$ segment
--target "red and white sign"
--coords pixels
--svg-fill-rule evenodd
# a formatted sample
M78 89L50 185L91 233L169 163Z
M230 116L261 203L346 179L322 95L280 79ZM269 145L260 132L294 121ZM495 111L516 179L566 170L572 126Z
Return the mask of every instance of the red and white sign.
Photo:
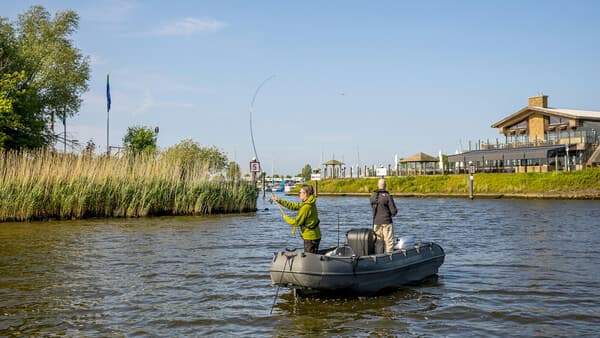
M250 161L250 172L255 173L257 173L261 171L260 164L260 162L256 161Z
M321 175L319 174L311 174L311 180L316 181L320 180L321 179Z

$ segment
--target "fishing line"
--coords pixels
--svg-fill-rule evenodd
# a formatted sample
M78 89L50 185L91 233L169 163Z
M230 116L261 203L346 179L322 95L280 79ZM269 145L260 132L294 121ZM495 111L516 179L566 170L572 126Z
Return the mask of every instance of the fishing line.
M286 260L282 269L281 273L281 277L279 282L277 286L276 292L272 306L270 312L271 315L276 302L279 292L285 271L286 266L289 259L290 258L286 256Z
M257 96L260 90L264 84L274 77L275 77L275 73L264 80L262 82L256 89L251 102L250 109L250 126L251 138L254 154L254 156L258 162L260 162L257 153L255 145L255 143L253 135L252 116L254 108L254 103Z
M279 209L284 220L287 215L278 201L274 201L277 206ZM292 235L289 237L288 238L286 245L286 249L290 248L289 247L290 239L293 239L294 236L296 231L296 227L295 225L292 231ZM273 195L275 194L271 193L272 196L275 196ZM272 198L271 201L272 202L273 202Z

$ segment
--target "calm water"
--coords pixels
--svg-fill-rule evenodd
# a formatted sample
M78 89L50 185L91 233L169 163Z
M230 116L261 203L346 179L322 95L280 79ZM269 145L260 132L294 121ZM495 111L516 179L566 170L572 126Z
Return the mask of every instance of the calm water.
M271 316L270 312L275 293L268 274L272 253L286 247L302 247L301 240L292 237L275 206L259 201L260 212L235 216L158 218L73 221L23 224L13 223L0 224L0 336L62 335L77 336L364 336L598 336L600 328L600 210L598 201L474 200L451 199L397 199L400 214L395 220L395 233L438 242L446 249L446 259L437 279L380 297L353 299L294 299L288 289L282 289ZM370 220L367 198L322 198L318 202L324 236L322 247L336 245L338 238L338 218L342 243L344 232L353 227L368 227Z

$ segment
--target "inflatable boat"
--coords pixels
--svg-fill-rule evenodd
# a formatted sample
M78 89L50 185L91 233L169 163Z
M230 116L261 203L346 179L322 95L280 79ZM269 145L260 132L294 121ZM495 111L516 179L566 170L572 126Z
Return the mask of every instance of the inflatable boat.
M295 294L306 295L317 293L332 293L366 295L373 295L409 284L417 282L437 274L439 267L444 263L445 253L441 246L432 242L416 242L408 238L401 238L396 242L392 253L374 254L374 235L370 229L352 229L346 235L347 241L346 245L320 250L317 254L300 252L295 250L289 250L274 253L270 269L270 275L273 285L291 288Z

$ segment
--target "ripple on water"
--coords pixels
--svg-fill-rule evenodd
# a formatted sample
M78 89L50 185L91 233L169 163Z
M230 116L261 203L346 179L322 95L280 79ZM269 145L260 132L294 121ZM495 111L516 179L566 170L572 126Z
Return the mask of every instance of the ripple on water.
M504 336L508 334L527 336L595 336L600 318L597 302L600 297L599 229L597 222L600 212L595 201L464 200L459 199L397 199L400 214L395 222L395 234L439 242L446 250L446 259L437 279L381 296L350 299L295 299L287 288L281 288L277 299L268 272L273 252L289 247L302 247L301 239L292 237L276 209L241 215L206 217L173 217L76 221L20 224L4 223L0 231L0 336L275 336ZM319 204L323 235L322 247L335 246L338 238L338 215L340 241L350 228L369 227L370 207L365 198L320 198Z

